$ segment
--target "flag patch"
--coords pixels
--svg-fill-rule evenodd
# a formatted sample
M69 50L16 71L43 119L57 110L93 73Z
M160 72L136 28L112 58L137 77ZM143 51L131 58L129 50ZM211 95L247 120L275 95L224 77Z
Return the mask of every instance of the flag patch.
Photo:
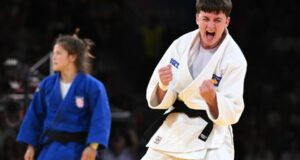
M83 108L84 106L84 97L80 96L76 96L75 103L76 101L76 106L79 108Z
M171 58L170 62L174 67L178 69L179 65L179 61L178 63L175 59Z
M222 76L218 76L215 74L213 74L212 81L214 85L214 86L218 87L220 82L222 78Z

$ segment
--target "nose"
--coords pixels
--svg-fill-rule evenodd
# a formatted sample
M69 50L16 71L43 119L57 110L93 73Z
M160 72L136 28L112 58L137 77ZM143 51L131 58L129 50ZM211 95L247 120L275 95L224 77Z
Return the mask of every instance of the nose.
M207 27L210 28L214 28L215 27L215 23L212 21L210 21L207 23Z
M51 59L54 60L55 60L55 56L56 57L54 53L51 54Z

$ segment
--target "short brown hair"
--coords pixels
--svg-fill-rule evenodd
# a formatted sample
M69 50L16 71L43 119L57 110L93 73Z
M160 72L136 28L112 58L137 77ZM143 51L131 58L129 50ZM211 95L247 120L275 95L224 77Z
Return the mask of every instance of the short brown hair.
M209 12L215 12L217 13L222 12L228 17L229 17L232 9L232 4L231 0L196 0L196 10L198 14L200 11Z

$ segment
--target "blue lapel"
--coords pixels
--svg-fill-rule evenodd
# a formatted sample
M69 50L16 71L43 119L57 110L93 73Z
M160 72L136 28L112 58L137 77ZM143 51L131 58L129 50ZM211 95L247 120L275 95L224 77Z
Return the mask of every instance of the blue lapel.
M78 73L72 83L68 92L67 93L65 98L63 100L62 97L60 89L60 74L57 74L56 77L55 88L53 92L54 95L51 95L54 97L52 98L58 101L54 104L57 104L58 107L51 125L54 127L57 124L55 123L59 123L60 116L61 117L65 115L63 114L67 106L70 102L75 101L74 94L75 91L80 82L83 80L84 76L84 74L82 73Z

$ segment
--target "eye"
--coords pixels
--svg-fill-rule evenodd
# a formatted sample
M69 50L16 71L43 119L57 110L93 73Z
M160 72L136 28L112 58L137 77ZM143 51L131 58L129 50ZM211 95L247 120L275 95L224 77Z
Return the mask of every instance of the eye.
M217 19L216 18L215 23L219 23L223 21L221 19Z
M60 55L62 53L55 51L57 52L53 52L53 55Z
M207 22L208 20L208 18L202 18L202 22L203 21Z

